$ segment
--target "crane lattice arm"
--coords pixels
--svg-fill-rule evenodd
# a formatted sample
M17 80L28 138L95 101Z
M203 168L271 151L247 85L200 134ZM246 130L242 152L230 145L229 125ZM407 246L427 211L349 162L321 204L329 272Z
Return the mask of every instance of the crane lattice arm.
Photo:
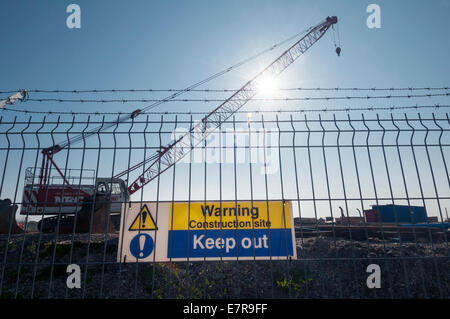
M5 106L13 104L18 100L23 102L24 101L27 99L28 95L28 91L25 89L23 90L21 90L14 94L3 100L0 100L0 109L5 108Z
M129 185L128 190L130 195L137 191L178 162L194 148L204 141L208 136L250 100L253 98L257 91L258 84L266 78L273 78L279 75L283 71L322 37L331 26L337 23L337 17L328 17L324 21L314 27L303 37L281 55L267 67L244 85L220 105L193 126L189 131L169 145L165 147L152 157L153 160L150 165L134 182ZM115 176L120 177L142 165L139 164Z

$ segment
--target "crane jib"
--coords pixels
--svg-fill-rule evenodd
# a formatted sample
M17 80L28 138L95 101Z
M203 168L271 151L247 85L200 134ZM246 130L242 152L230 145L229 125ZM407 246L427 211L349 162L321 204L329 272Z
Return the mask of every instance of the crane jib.
M337 23L337 16L327 17L324 22L322 22L314 27L304 36L282 54L268 66L216 108L202 119L194 125L192 129L185 133L182 137L159 152L158 156L150 165L128 188L130 195L142 188L147 183L154 179L179 161L195 147L205 140L211 133L243 106L255 96L257 81L267 76L273 77L277 76L321 38L332 25Z

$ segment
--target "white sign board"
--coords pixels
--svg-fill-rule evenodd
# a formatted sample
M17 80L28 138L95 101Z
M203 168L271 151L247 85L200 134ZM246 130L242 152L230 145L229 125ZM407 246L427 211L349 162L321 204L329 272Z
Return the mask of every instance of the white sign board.
M259 201L247 202L223 201L219 202L132 202L130 206L125 204L122 212L120 233L118 249L118 262L149 262L221 260L262 260L271 259L275 260L292 259L298 259L295 247L295 236L291 203L279 201Z

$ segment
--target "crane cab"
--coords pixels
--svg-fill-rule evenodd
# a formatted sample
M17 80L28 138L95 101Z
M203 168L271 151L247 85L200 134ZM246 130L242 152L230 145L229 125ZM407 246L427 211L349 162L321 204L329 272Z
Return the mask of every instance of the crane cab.
M22 215L45 215L74 214L82 209L83 203L95 194L104 195L110 195L111 205L110 212L114 214L120 214L122 209L122 204L128 200L128 193L124 180L117 178L95 178L95 170L83 170L83 174L77 174L76 170L70 170L68 174L62 178L57 174L51 174L46 183L39 183L40 177L33 174L37 169L29 168L26 170L21 212Z
M128 193L127 188L123 180L119 178L98 178L96 182L96 186L95 187L97 194L105 195L109 194L111 199L112 205L116 203L122 203L126 201L128 197ZM121 207L116 210L121 211Z

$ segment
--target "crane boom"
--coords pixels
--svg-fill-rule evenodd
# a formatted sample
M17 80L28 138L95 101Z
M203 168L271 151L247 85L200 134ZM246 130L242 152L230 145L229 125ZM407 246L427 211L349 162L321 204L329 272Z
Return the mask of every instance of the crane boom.
M17 100L22 101L22 102L26 100L28 96L28 91L25 89L19 91L14 94L3 100L0 100L0 109L6 108L5 107L5 106L14 104Z
M337 23L337 16L325 18L327 19L314 27L304 36L282 54L263 70L250 80L226 100L193 126L190 130L152 157L154 159L148 168L132 183L128 187L129 195L133 194L179 161L190 152L192 148L196 147L224 122L249 101L253 98L256 93L258 85L262 79L276 77L321 38L331 26ZM115 177L123 176L140 165L138 164L132 168L121 173Z

